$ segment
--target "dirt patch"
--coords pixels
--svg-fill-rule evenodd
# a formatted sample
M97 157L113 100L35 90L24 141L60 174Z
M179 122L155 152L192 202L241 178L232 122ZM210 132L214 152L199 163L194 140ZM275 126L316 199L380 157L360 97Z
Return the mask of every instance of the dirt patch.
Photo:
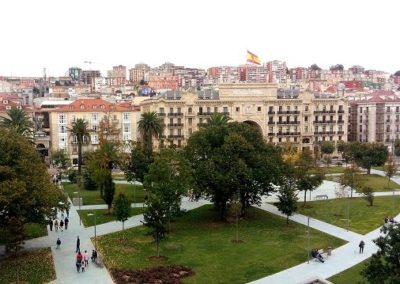
M115 283L120 284L124 283L139 284L143 283L154 284L177 284L182 283L181 279L195 274L190 268L182 266L174 265L169 265L167 266L159 266L157 267L139 270L134 270L112 269L111 272Z

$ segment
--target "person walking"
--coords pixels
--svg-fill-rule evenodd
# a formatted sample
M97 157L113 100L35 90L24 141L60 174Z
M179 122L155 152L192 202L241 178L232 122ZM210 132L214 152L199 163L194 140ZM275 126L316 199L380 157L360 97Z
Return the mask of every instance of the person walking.
M66 208L66 214L68 218L69 216L69 208Z
M82 259L83 259L82 255L80 251L79 250L76 256L76 265L77 271L79 274L80 270L82 263Z
M65 222L65 230L69 229L68 228L68 225L69 221L68 217L65 217L64 224Z
M61 232L63 232L64 223L63 219L61 219L59 225Z
M76 248L76 252L80 252L80 239L78 235L77 237Z
M62 210L61 215L61 220L65 219L64 218L64 212Z
M57 218L54 222L55 233L56 232L58 232L58 228L59 224L58 226L58 221Z
M89 257L87 252L85 249L83 256L85 266L87 269L89 262L88 261Z
M54 230L53 229L53 220L51 219L49 219L48 223L50 231Z
M92 254L91 258L92 262L95 262L96 264L97 258L97 251L96 250L92 250Z
M363 253L365 244L363 240L361 240L361 242L359 244L359 253L362 254Z
M59 249L61 244L61 241L58 237L56 243L57 247L55 248Z

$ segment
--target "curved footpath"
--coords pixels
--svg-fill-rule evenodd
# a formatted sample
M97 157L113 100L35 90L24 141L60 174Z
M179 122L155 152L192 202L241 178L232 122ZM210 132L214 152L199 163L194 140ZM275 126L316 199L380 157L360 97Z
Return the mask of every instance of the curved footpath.
M365 235L358 234L315 219L310 218L310 227L347 241L348 243L332 251L332 255L323 264L312 260L271 275L253 282L259 284L263 283L268 284L286 284L302 283L315 278L328 278L349 268L363 261L378 250L372 241L380 235L379 228ZM113 283L112 278L106 268L99 268L89 262L89 268L85 272L77 273L75 265L76 237L80 237L80 245L81 251L87 250L90 255L94 247L90 238L94 236L94 227L86 228L79 224L79 216L75 207L71 206L68 230L62 232L48 231L48 236L26 241L25 248L30 249L50 247L52 251L57 279L51 283L83 283L88 284L92 283L101 284ZM336 198L334 192L337 187L337 183L326 181L311 194L307 194L307 200L311 200L314 195L325 194L330 198ZM98 236L122 230L121 222L114 221L96 226ZM192 202L185 198L182 202L182 209L191 210L210 202L204 201ZM126 229L142 225L143 216L139 215L129 218L125 223ZM285 217L273 205L263 202L260 209ZM300 214L296 214L289 219L307 226L308 217ZM358 254L358 244L362 239L365 243L364 254ZM103 205L82 206L82 209L102 209ZM60 249L56 249L56 242L58 236L62 242ZM382 192L375 195L377 196L392 195L394 192ZM271 196L262 200L270 202L276 200L276 196ZM371 170L373 174L384 175L383 171ZM396 176L392 179L400 184L400 177ZM395 219L400 222L400 214ZM303 195L300 193L298 198L302 199ZM127 183L122 180L117 183Z

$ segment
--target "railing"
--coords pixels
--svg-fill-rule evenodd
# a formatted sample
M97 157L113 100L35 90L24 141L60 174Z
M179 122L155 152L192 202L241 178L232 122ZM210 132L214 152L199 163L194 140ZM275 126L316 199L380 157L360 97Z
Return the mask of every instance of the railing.
M167 114L165 113L158 113L158 116L165 116Z
M168 113L168 116L183 116L183 113Z
M275 111L268 111L268 114L275 114Z
M181 123L175 123L171 124L168 124L168 127L181 127L184 125Z
M336 123L336 121L334 120L329 120L327 121L313 121L314 124L323 124Z
M276 112L279 114L300 114L300 111L281 111L283 110Z
M334 110L317 110L313 112L315 113L313 114L320 113L336 113L336 111Z
M278 132L277 135L280 136L299 136L300 134L300 132Z

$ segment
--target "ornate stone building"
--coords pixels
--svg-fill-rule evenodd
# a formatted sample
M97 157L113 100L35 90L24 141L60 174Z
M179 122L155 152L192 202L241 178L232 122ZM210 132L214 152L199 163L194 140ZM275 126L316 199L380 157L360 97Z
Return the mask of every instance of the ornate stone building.
M294 88L286 90L278 89L277 84L232 84L220 85L218 90L208 90L184 93L176 92L167 92L159 96L141 102L141 112L155 111L164 122L165 126L164 132L159 142L169 145L183 146L190 135L202 125L212 113L218 112L227 114L233 121L244 122L259 127L267 142L279 144L289 142L298 149L319 147L320 142L328 140L335 142L340 140L347 141L348 107L347 100L337 94L326 94L303 92Z

